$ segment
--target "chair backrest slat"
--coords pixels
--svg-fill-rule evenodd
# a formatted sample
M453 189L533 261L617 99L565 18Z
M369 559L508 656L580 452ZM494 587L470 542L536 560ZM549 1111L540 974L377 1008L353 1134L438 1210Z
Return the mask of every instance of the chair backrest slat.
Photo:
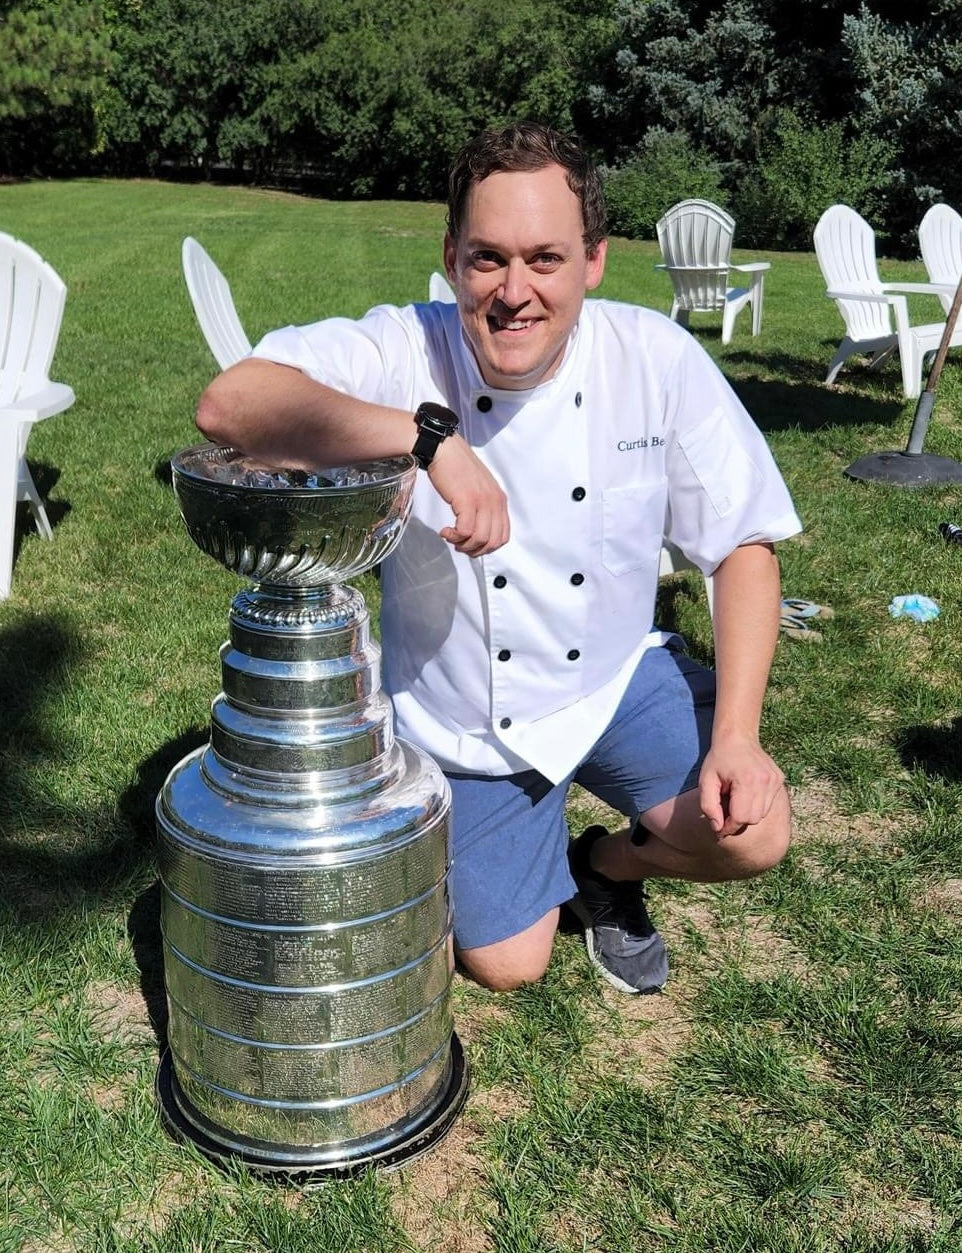
M185 237L182 247L182 263L185 280L196 317L210 349L221 369L225 369L247 355L251 349L251 344L237 314L230 287L225 277L199 242L191 237Z
M934 283L944 283L956 288L962 278L962 216L951 206L944 204L935 204L927 211L920 224L918 233L921 255L930 281ZM946 312L950 311L954 293L946 293L940 297Z
M38 391L46 384L60 330L66 295L66 286L53 269L28 245L12 236L0 233L0 405L11 404L23 395Z

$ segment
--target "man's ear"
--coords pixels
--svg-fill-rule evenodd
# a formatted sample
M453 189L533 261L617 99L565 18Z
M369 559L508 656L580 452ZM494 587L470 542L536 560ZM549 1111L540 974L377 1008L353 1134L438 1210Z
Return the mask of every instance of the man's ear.
M604 274L607 251L607 239L605 238L598 243L593 253L587 255L586 290L590 291L596 289L600 284Z
M447 278L452 284L455 282L456 268L456 255L457 251L455 242L449 231L445 233L443 244L443 259Z

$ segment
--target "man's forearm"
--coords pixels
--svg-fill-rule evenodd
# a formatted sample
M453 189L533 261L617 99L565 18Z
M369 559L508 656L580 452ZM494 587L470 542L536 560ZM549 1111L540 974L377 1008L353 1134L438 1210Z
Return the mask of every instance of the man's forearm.
M771 544L751 544L738 548L721 563L714 574L713 619L717 689L713 741L726 737L746 737L757 739L760 717L772 659L777 641L781 595L778 563Z
M252 357L236 364L213 380L199 400L196 422L203 435L217 443L231 445L268 462L293 466L328 465L411 452L417 433L413 413L367 403L317 383L299 370Z
M361 401L317 383L297 369L253 358L240 362L216 378L200 398L196 421L201 432L215 443L233 446L269 464L303 468L329 466L412 453L418 434L414 413ZM433 487L451 508L451 523L439 532L456 550L476 558L503 546L511 535L505 491L460 434L445 438L427 470Z

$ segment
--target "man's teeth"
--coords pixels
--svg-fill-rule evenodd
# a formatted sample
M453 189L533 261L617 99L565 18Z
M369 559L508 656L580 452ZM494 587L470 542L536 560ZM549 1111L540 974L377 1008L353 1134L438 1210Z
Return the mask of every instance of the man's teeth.
M511 330L524 330L531 322L524 320L509 320L497 319L497 325L500 329Z

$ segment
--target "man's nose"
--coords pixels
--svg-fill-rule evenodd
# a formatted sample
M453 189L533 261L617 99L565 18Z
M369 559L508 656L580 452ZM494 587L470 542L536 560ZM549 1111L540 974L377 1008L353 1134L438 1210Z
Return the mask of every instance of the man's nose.
M498 295L503 304L511 308L517 308L526 303L530 296L530 289L527 268L522 258L514 258L508 262L503 284L499 289Z

